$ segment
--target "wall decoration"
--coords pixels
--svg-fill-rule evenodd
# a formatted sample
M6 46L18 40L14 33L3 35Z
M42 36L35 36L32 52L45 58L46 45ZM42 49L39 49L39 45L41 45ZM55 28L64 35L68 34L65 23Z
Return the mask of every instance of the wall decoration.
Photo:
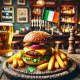
M12 0L3 0L3 4L6 5L12 5Z
M17 8L17 12L16 10L17 14L16 16L17 18L17 22L20 23L27 23L28 21L28 8Z
M26 0L17 0L17 5L26 5Z
M1 21L5 22L9 22L13 23L14 21L14 7L12 6L2 6L1 9Z

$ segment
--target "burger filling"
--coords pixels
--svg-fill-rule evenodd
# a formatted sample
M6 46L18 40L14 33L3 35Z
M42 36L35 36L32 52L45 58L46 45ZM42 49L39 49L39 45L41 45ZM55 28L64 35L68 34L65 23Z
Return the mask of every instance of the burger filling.
M43 43L39 44L40 43L33 44L35 43L31 44L33 43L26 43L28 44L24 45L24 50L23 48L24 53L22 55L23 59L24 57L26 61L29 61L30 60L34 62L35 63L36 63L42 60L49 60L51 56L51 51L50 46L47 45Z
M25 54L22 54L22 56L25 60L26 58L26 62L27 61L31 60L32 62L36 63L42 60L49 60L51 56L49 55L44 57L32 58L25 56Z

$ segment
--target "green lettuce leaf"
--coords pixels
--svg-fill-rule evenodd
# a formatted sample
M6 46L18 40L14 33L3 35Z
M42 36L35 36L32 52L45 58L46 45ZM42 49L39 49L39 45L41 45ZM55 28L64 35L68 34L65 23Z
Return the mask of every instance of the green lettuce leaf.
M26 61L32 60L34 63L40 62L38 61L42 60L49 60L51 56L40 57L35 59L26 57L23 53L22 56L22 57L26 59Z

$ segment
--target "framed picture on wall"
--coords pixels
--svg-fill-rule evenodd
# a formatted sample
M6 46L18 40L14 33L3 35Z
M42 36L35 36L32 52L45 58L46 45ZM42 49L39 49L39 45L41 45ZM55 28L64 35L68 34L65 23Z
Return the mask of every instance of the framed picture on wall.
M8 22L13 23L14 21L14 7L12 6L2 6L1 9L1 21L4 22Z
M16 16L18 24L19 23L28 23L28 8L17 8L17 9L16 13L17 12Z
M17 0L17 5L26 5L26 0Z
M6 5L12 5L12 0L3 0L3 4Z

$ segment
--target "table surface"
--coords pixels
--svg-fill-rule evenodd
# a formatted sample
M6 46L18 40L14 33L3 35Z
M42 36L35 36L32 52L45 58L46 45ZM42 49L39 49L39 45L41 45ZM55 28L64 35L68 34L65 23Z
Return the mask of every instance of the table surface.
M66 53L68 57L72 58L77 65L77 67L74 73L73 73L69 75L65 78L66 77L62 77L61 79L60 78L56 80L62 80L66 79L64 80L80 80L80 49L76 49L76 52L73 54L69 54L68 55L67 50L61 50ZM0 56L0 60L2 60L2 63L0 64L0 74L2 70L2 64L3 63L5 59L8 59L6 57ZM7 78L4 73L3 73L1 77L0 76L0 80L11 80ZM14 53L19 50L13 50L13 54Z

